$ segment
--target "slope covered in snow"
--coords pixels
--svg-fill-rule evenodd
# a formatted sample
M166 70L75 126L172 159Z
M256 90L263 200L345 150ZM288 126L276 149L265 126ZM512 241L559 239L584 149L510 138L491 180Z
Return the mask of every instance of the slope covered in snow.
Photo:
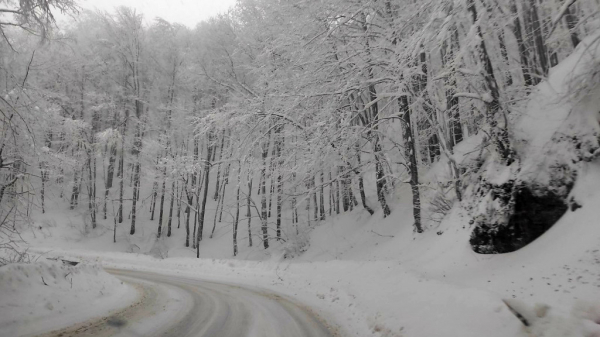
M86 320L90 318L105 315L112 310L127 306L137 298L137 291L130 286L105 272L100 265L80 264L73 266L57 262L48 261L28 264L12 264L0 267L0 336L26 336L39 334Z

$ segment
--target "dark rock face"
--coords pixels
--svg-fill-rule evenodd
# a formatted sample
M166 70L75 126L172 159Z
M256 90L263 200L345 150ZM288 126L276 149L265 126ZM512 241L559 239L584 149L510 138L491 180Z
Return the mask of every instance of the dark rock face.
M513 201L502 200L513 205L513 211L506 224L493 224L479 223L474 229L471 235L470 243L474 251L481 254L494 254L512 252L521 248L535 240L556 223L568 210L568 206L563 197L546 188L532 188L524 185L514 186Z

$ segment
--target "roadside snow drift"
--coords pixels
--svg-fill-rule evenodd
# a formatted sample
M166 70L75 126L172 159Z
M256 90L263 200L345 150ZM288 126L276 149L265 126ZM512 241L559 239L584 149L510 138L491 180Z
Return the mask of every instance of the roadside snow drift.
M29 264L12 264L0 267L0 336L21 336L32 335L46 332L94 317L107 314L110 310L125 306L136 298L136 293L134 289L106 272L98 265L80 264L76 266L68 266L58 262L44 262Z

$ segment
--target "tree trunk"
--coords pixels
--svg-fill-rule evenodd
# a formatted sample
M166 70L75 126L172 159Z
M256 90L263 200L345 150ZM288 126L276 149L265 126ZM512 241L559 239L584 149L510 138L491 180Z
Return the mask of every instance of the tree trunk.
M534 75L532 78L532 84L536 85L541 82L544 71L544 62L546 62L545 51L541 54L540 48L544 49L542 34L539 20L537 10L536 0L527 0L522 2L524 28L527 48L532 50L531 56L530 69ZM540 56L544 56L541 59Z
M332 216L333 208L333 184L331 171L329 171L329 211L329 216Z
M580 41L577 30L576 31L577 26L577 22L578 20L576 15L572 13L571 12L570 8L572 4L565 9L565 20L570 33L571 41L573 45L573 48L576 48Z
M137 194L137 201L140 201L141 193L141 177L142 176L138 177L137 182L137 189L138 187ZM140 168L140 175L141 173L141 166Z
M168 226L167 237L170 237L171 235L172 219L173 212L174 200L176 195L175 188L175 180L172 181L171 194L171 198L170 202L169 211Z
M40 193L42 210L42 214L46 213L45 212L45 187L46 177L47 173L46 173L44 168L42 168L42 163L40 163L41 181L41 189Z
M374 213L373 209L367 205L366 197L364 189L364 183L362 173L361 171L357 172L356 173L358 177L359 187L359 192L361 197L361 201L364 208L368 211L370 215L373 215ZM360 146L358 142L357 142L355 146L356 150L356 154L358 166L361 167L361 159Z
M526 14L528 12L531 24L533 31L532 31L534 38L534 43L538 61L541 68L541 75L545 77L548 75L549 67L548 54L544 39L542 30L539 18L538 11L537 0L529 0L529 5L527 9Z
M193 247L195 248L198 242L196 241L197 235L197 226L200 213L199 207L200 205L200 194L201 188L202 186L200 181L198 181L195 194L196 196L196 203L195 207L196 211L194 213L194 233L192 237L193 239Z
M427 151L429 155L429 162L432 163L440 156L440 149L439 140L435 131L436 125L438 122L435 111L432 107L432 105L427 87L428 77L427 56L425 52L421 52L419 55L419 60L421 68L421 72L414 77L413 84L415 93L422 95L422 106L425 116L423 123L423 129L429 131L429 135L427 139Z
M282 200L283 186L282 175L280 171L277 176L277 197L276 204L277 202L276 209L276 218L277 240L281 240L281 228L282 220L281 222L282 212ZM280 149L278 149L278 158L280 155Z
M383 166L380 159L378 154L376 156L376 179L377 179L376 183L378 199L382 207L384 217L387 217L391 212L386 202L384 193L383 188L385 184ZM380 153L381 149L380 145L377 141L375 149L376 153Z
M484 74L483 75L487 88L490 92L491 100L486 100L486 120L491 129L493 142L496 146L501 158L509 165L514 161L514 152L511 148L506 127L499 127L497 121L498 115L501 111L499 89L495 78L491 61L487 52L485 41L482 34L481 28L478 24L476 30L479 41L478 52L480 61L483 67ZM468 0L467 3L468 10L470 11L474 24L477 24L477 11L475 5L474 0Z
M505 66L507 70L504 71L505 77L505 86L507 87L513 84L512 76L510 70L510 63L506 45L504 35L505 35L504 28L500 27L500 32L498 33L498 37L501 54L505 64Z
M240 194L241 176L241 172L242 168L240 163L238 170L237 182L236 197L236 212L234 221L233 226L233 256L237 256L238 251L237 240L237 235L239 219L240 207Z
M119 198L118 219L118 223L122 223L123 221L123 207L124 185L124 164L123 143L121 151L122 150L119 162L120 162L119 167L119 179L120 177L119 186Z
M336 177L335 186L336 187L335 190L336 190L334 202L335 207L336 211L336 214L340 215L340 189L339 172L339 168L338 171L338 177Z
M223 130L221 144L219 148L219 162L216 179L215 192L213 198L216 202L218 200L219 196L220 179L221 171L221 163L223 155L223 149L225 141L225 130Z
M199 258L199 250L200 242L202 239L203 227L204 223L204 219L206 204L208 191L209 177L210 168L211 164L210 160L212 152L212 144L211 146L212 138L210 134L209 135L207 145L207 162L205 163L204 174L204 184L203 199L201 208L201 212L199 218L199 223L196 242L197 242L196 246L197 252L197 258Z
M320 220L323 221L326 219L325 211L324 192L324 174L323 170L321 170L320 175L320 183L321 181L320 188L320 206L319 210L320 214Z
M313 211L313 219L316 223L319 219L318 213L319 207L318 201L317 199L316 180L316 174L313 174L312 178L310 182L312 193L313 202L314 206Z
M70 209L73 210L78 204L79 184L79 177L78 172L76 169L74 172L74 176L72 192L70 205Z
M131 167L130 182L129 187L133 187L134 176L135 166L132 162L131 164L130 162L129 167Z
M422 233L423 231L421 224L420 194L419 189L418 171L413 129L411 122L411 114L407 96L403 96L398 99L402 119L403 139L405 151L405 157L408 159L407 164L411 178L410 182L413 200L413 211L414 225L415 229L418 233Z
M221 206L219 214L218 222L222 222L222 216L224 205L224 201L226 190L227 189L225 189L228 184L230 165L229 163L225 171L225 176L224 181L222 185L222 189L220 197L219 195L220 200L220 204Z
M283 185L282 176L280 172L277 177L277 191L276 220L277 236L277 240L281 240L281 232L282 218L281 220L282 214L282 201Z
M157 196L158 192L158 182L155 180L153 184L152 196L151 205L151 216L150 220L152 221L154 218L156 203Z
M502 73L504 74L505 86L506 87L510 86L513 82L510 70L510 63L505 41L505 32L504 27L493 21L492 26L493 26L493 30L497 32L496 37L499 45L500 51L501 56L504 62L500 68ZM486 20L493 20L494 15L493 8L489 2L483 1L483 5L484 5L488 14Z
M341 178L340 185L341 183L342 195L342 201L343 211L346 212L349 210L350 205L349 194L348 195L347 180L345 175Z
M132 207L131 214L131 224L130 235L135 234L136 212L137 203L139 191L140 173L140 166L141 166L139 158L140 150L141 152L142 142L141 121L138 119L136 127L136 133L135 137L133 153L136 157L136 162L134 166L133 189Z
M190 209L193 201L194 194L195 192L196 198L196 203L194 215L194 219L192 241L192 247L196 249L197 240L196 242L197 234L197 224L199 212L200 196L201 182L197 181L197 177L195 173L192 173L191 197L188 197L189 201ZM196 138L194 138L194 156L193 154L194 163L199 163L199 140ZM197 185L197 191L194 192L194 188L195 190ZM201 173L198 173L198 176L201 176ZM188 211L191 212L191 210Z
M179 180L177 183L177 196L178 194L177 203L177 212L178 224L177 228L180 228L181 221L180 223L181 217L180 218L181 208L181 202L183 195L183 188L181 189L179 189Z
M166 187L166 166L163 170L163 179L161 191L160 208L159 212L158 231L157 237L161 238L160 237L162 233L162 226L163 216L164 206Z
M272 197L274 193L274 182L272 178L270 180L269 196L268 205L267 207L268 213L267 217L269 218L271 217L272 203ZM270 170L269 176L272 176L273 172L274 171Z
M131 224L130 235L136 234L135 233L136 211L137 204L138 186L138 182L140 174L140 165L139 161L135 163L134 170L134 174L133 195L132 205L131 216Z
M516 0L510 0L510 7L511 13L514 18L513 24L511 26L514 35L516 39L520 57L521 68L523 75L525 87L531 86L534 84L533 80L531 76L531 63L528 56L528 53L523 36L523 33L519 17L519 12L517 7Z
M453 148L458 143L462 141L463 137L462 125L460 120L459 103L459 98L455 97L457 85L456 78L456 64L454 62L449 75L446 79L446 114L449 120L449 139L450 147ZM453 62L455 56L455 52L458 52L460 48L458 38L458 32L455 28L451 38L449 47L443 46L441 50L441 54L442 66L445 67L448 62ZM449 51L446 53L446 48Z
M107 220L107 201L109 194L110 189L112 188L114 175L114 167L116 159L117 150L116 143L111 145L110 151L109 162L107 172L107 176L105 186L105 192L103 210L103 219Z
M354 207L356 207L358 206L358 202L355 195L353 191L353 182L351 177L349 177L348 180L349 193L351 202L351 205L350 210L352 211Z
M265 249L269 248L268 238L267 215L266 185L266 174L267 164L266 159L268 155L268 152L270 140L270 131L269 136L267 142L262 144L262 153L263 165L261 171L261 223L263 246Z
M186 241L185 246L189 248L190 227L190 222L189 224L191 212L191 207L193 200L193 194L191 194L187 189L187 185L186 187L186 196L187 200L186 209L184 212L186 213ZM195 231L194 233L193 239L195 243Z
M380 202L383 212L384 218L390 215L391 212L384 195L385 177L381 155L382 150L379 138L378 129L378 104L375 103L370 107L372 115L372 128L374 132L372 133L374 148L374 152L376 168L376 185L378 200ZM377 98L377 94L375 85L369 85L369 96L371 102L375 102ZM373 70L372 67L369 71L369 78L373 78Z
M88 157L87 161L88 173L88 203L90 214L92 224L92 228L95 229L96 227L96 217L94 203L95 205L93 186L93 182L92 159L92 154L90 149L87 152Z
M310 194L310 184L306 182L307 190L306 205L307 221L308 228L311 228L311 222L310 205L311 201Z
M247 203L247 215L246 213L248 220L248 231L249 247L252 247L252 241L251 220L252 219L251 212L251 199L252 183L253 179L251 174L252 173L248 172L248 191L246 205Z
M189 224L191 213L191 206L193 205L194 191L196 184L196 175L193 171L191 174L191 186L188 191L187 180L186 183L186 193L187 203L185 212L186 214L186 247L189 247L189 242L190 224ZM198 139L194 138L193 162L197 164L199 157L199 148ZM194 222L194 231L192 237L192 248L196 248L196 222ZM196 208L195 217L197 218L197 206ZM188 175L188 179L190 179L190 175ZM197 199L199 199L199 195L197 195ZM198 200L196 202L198 205Z

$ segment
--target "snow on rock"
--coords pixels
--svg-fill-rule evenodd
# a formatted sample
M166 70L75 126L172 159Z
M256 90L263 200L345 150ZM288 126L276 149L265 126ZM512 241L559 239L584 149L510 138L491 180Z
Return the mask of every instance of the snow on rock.
M108 313L112 309L116 309L130 304L137 296L137 292L130 286L125 284L113 276L107 273L99 265L81 264L74 266L49 261L26 264L11 264L0 267L0 336L20 336L36 334L53 330L94 317Z
M600 35L596 34L583 40L572 54L552 69L548 79L536 86L527 102L516 108L507 116L511 121L509 129L512 133L512 145L519 159L511 163L505 162L493 153L484 158L479 158L472 167L474 172L464 184L467 188L465 207L476 225L471 240L474 251L484 254L506 253L520 249L537 238L552 226L563 216L571 202L567 198L577 178L583 162L591 162L600 155L600 126L598 122L600 99Z

